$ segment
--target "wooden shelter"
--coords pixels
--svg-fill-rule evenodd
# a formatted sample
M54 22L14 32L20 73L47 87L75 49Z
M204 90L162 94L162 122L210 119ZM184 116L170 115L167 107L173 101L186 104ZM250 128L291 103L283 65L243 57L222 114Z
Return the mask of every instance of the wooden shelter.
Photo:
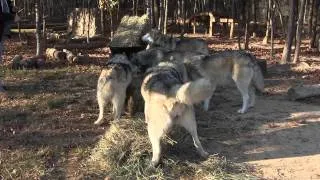
M236 22L235 20L229 17L219 15L212 12L201 12L203 13L196 14L189 18L186 22L191 22L191 24L193 28L193 32L194 34L196 33L197 25L199 25L201 23L208 25L207 30L208 28L208 36L212 36L214 32L214 26L216 23L225 24L230 27L230 37L232 37L233 36L234 26Z

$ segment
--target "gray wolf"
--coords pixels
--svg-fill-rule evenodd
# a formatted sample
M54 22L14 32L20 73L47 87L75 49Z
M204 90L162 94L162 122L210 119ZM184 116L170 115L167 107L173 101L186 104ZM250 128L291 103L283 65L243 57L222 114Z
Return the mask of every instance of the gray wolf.
M142 41L147 42L151 49L151 47L159 47L171 50L183 51L196 52L204 54L209 54L208 46L206 42L205 41L201 39L181 38L180 39L164 35L158 30L154 29L142 36Z
M159 63L163 61L174 61L179 62L190 61L204 57L205 55L201 53L173 50L169 50L164 48L158 47L153 47L155 48L151 48L137 52L137 53L133 54L130 60L132 63L139 67L139 69L143 74L148 68L156 66Z
M111 101L113 106L113 110L114 120L118 120L120 117L124 106L126 95L126 90L128 86L132 80L132 74L134 70L133 66L128 59L126 55L119 54L115 54L108 62L105 69L103 69L98 80L97 87L97 99L99 107L99 118L93 123L99 125L103 123L103 119L104 109L107 103Z
M188 81L187 73L183 64L175 62L161 62L156 66L147 71L141 87L141 93L145 103L145 118L147 125L148 134L152 145L152 149L153 153L152 158L151 165L155 166L159 164L161 153L160 140L163 135L172 128L173 125L179 125L185 128L191 135L198 153L203 157L207 157L208 153L203 148L198 138L197 129L193 104L200 102L204 100L212 95L212 89L210 81L208 79L202 78L192 81Z
M238 110L238 113L243 113L247 112L248 108L254 106L255 102L255 89L256 89L262 92L264 91L264 79L262 73L258 64L255 57L249 53L242 51L225 51L221 52L218 52L212 55L202 57L193 59L194 60L185 61L186 67L192 67L193 71L189 71L189 78L197 77L195 78L204 77L210 79L214 91L217 85L222 85L228 82L228 79L232 79L235 83L242 96L243 101L242 108ZM204 102L204 109L207 110L209 109L210 97ZM194 76L191 74L195 74L198 76Z

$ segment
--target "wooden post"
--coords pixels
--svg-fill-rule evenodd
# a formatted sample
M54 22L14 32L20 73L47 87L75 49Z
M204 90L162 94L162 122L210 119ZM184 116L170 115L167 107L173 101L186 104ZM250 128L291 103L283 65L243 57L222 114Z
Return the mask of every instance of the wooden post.
M194 18L193 23L193 34L197 33L196 32L196 22Z
M209 35L207 36L211 37L212 36L214 31L213 26L213 22L215 21L214 17L212 13L209 13L209 18L210 16L209 21Z
M233 18L230 24L230 31L229 38L232 39L233 38L234 30L234 21Z

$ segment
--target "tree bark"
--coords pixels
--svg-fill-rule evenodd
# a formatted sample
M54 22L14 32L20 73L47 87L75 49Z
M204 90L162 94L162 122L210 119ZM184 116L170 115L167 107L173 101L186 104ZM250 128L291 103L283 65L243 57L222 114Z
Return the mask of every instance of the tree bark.
M249 8L250 0L247 0L243 3L245 3L244 6L245 6L244 9L245 25L245 36L244 49L247 50L249 49L249 26L248 28L249 24Z
M253 20L254 21L253 24L253 32L252 37L255 38L256 36L257 22L257 10L256 5L257 1L255 0L253 0L252 4L252 8Z
M270 29L271 33L270 35L271 44L270 59L273 60L274 56L274 29L275 31L274 22L274 9L275 9L273 0L269 0L270 2L268 3L272 3L270 5L271 9L270 7Z
M289 15L288 26L286 42L283 51L281 61L280 63L283 64L287 64L285 63L291 62L291 48L293 40L294 31L295 25L295 13L294 15L295 10L294 10L297 3L297 0L290 0L289 3L289 10L290 8Z
M159 23L159 11L158 0L153 0L153 12L155 26L156 25L160 24Z
M299 14L297 28L296 37L296 41L295 52L293 62L294 63L300 62L299 61L300 48L301 42L301 34L303 27L303 18L305 10L305 6L306 0L300 0L301 4L300 2Z
M313 8L316 0L310 0L309 7L308 23L308 33L310 38L312 35L312 28L313 18L314 8Z
M312 30L310 44L310 48L316 48L318 45L316 41L317 34L317 30L318 18L319 10L320 0L315 0L314 5L313 11L314 11L313 13Z
M271 8L272 1L271 3L272 0L268 0L268 4L267 15L267 25L264 39L263 40L263 44L267 44L268 42L270 31L270 24L271 10L272 6Z
M289 89L287 93L289 98L292 100L296 100L305 98L309 97L316 96L320 95L320 84L315 84L313 85L306 85L293 87Z
M101 34L104 35L105 35L105 25L104 21L105 23L104 9L102 8L100 8L100 14L101 28Z
M229 38L232 39L234 34L234 30L235 20L235 0L232 0L232 8L231 12L232 10L231 14L232 12L232 17L233 21L231 23L230 31Z
M168 0L164 0L165 5L164 3L165 6L164 19L164 25L163 30L164 34L167 34L167 27L168 13Z
M35 16L36 24L36 46L37 44L36 50L36 54L37 56L42 55L41 39L40 21L40 15L39 4L39 0L35 3L35 14L36 18Z
M159 15L158 26L157 24L158 27L158 31L159 29L162 33L163 31L163 24L164 10L164 0L160 0L160 2L159 9L160 7L159 13L160 11Z

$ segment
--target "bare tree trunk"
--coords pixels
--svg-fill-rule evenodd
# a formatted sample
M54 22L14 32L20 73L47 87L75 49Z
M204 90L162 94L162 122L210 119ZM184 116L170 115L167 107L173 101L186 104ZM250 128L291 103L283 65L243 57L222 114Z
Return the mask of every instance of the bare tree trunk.
M132 0L132 14L134 17L135 13L135 7L136 6L135 2L136 4L135 0Z
M138 14L139 0L136 1L135 15L137 16ZM151 8L152 13L153 15L153 10Z
M303 27L303 18L305 10L305 6L306 0L300 0L301 3L300 4L299 14L297 27L296 38L295 54L294 55L293 63L295 63L299 62L300 47L301 41L301 34Z
M255 0L253 0L252 4L252 8L253 20L254 20L253 25L253 32L252 37L255 38L256 38L257 21L257 10L256 5L257 1Z
M313 11L314 11L313 15L312 30L310 44L310 48L316 48L317 46L316 40L317 34L317 30L318 18L319 10L320 0L315 0Z
M148 17L149 21L149 27L153 27L153 17L151 7L152 9L152 0L145 0L146 13Z
M163 30L165 31L163 31L165 35L166 33L167 35L167 27L168 13L168 0L164 0L165 5L164 3L165 6L164 19L164 26Z
M309 0L306 0L304 10L303 20L303 24L307 23L307 17L309 2Z
M289 15L288 26L287 37L286 42L284 47L282 56L280 64L285 64L289 62L290 62L291 56L291 49L293 38L295 23L295 13L294 15L295 10L294 10L297 3L297 0L290 0L289 3L289 8L290 10Z
M37 0L37 2L35 4L35 14L36 18L35 16L36 24L36 43L37 47L36 48L36 54L37 56L42 55L41 39L40 21L40 15L39 4L39 0Z
M104 9L102 8L100 8L100 16L101 30L101 34L104 35L105 35L105 22Z
M308 32L310 38L312 35L312 27L314 8L313 9L316 0L310 0L309 7L308 23Z
M245 38L244 49L247 50L249 49L249 31L248 33L249 29L248 27L249 25L249 13L250 15L249 10L249 4L251 3L250 0L247 0L243 3L245 3L244 7L245 13L244 12L245 22Z
M90 31L91 17L90 1L91 0L88 0L87 3L88 18L88 20L87 24L88 22L87 27L87 44L91 43L90 42Z
M160 0L160 4L159 9L160 7L159 13L160 11L159 15L160 13L159 17L158 24L158 31L159 29L162 33L163 29L163 21L164 7L164 0Z
M158 0L153 0L153 8L154 22L157 27L159 23L159 11Z
M43 3L45 3L43 0L42 5L42 25L43 25L42 29L43 35L42 33L43 43L43 47L45 50L47 45L46 28L46 18L47 18L45 14L44 7L45 9L45 4Z
M278 1L279 0L275 0L274 3L274 4L276 7L275 8L277 11L279 15L279 18L281 26L283 33L284 35L286 32L283 20L283 14L282 14L280 5Z
M271 7L270 10L270 22L271 38L271 44L270 59L273 60L274 56L274 28L275 30L274 25L274 12L275 6L273 0L269 0L271 1L270 4L271 2L270 7Z
M186 29L186 18L187 14L186 9L186 4L185 0L180 0L182 1L181 5L183 9L182 11L183 15L182 13L183 17L183 26L182 35L181 33L182 37L185 33Z
M268 0L268 4L267 15L267 24L265 36L263 40L263 44L267 44L268 42L270 30L270 20L271 14L270 16L271 12L271 7L272 9L271 5L272 3L271 1L273 0Z
M111 9L109 9L110 24L110 36L112 40L114 34L113 29L113 14Z
M232 17L233 21L231 23L230 31L229 38L232 39L234 34L235 19L235 0L232 0L232 10L231 14L232 12Z

